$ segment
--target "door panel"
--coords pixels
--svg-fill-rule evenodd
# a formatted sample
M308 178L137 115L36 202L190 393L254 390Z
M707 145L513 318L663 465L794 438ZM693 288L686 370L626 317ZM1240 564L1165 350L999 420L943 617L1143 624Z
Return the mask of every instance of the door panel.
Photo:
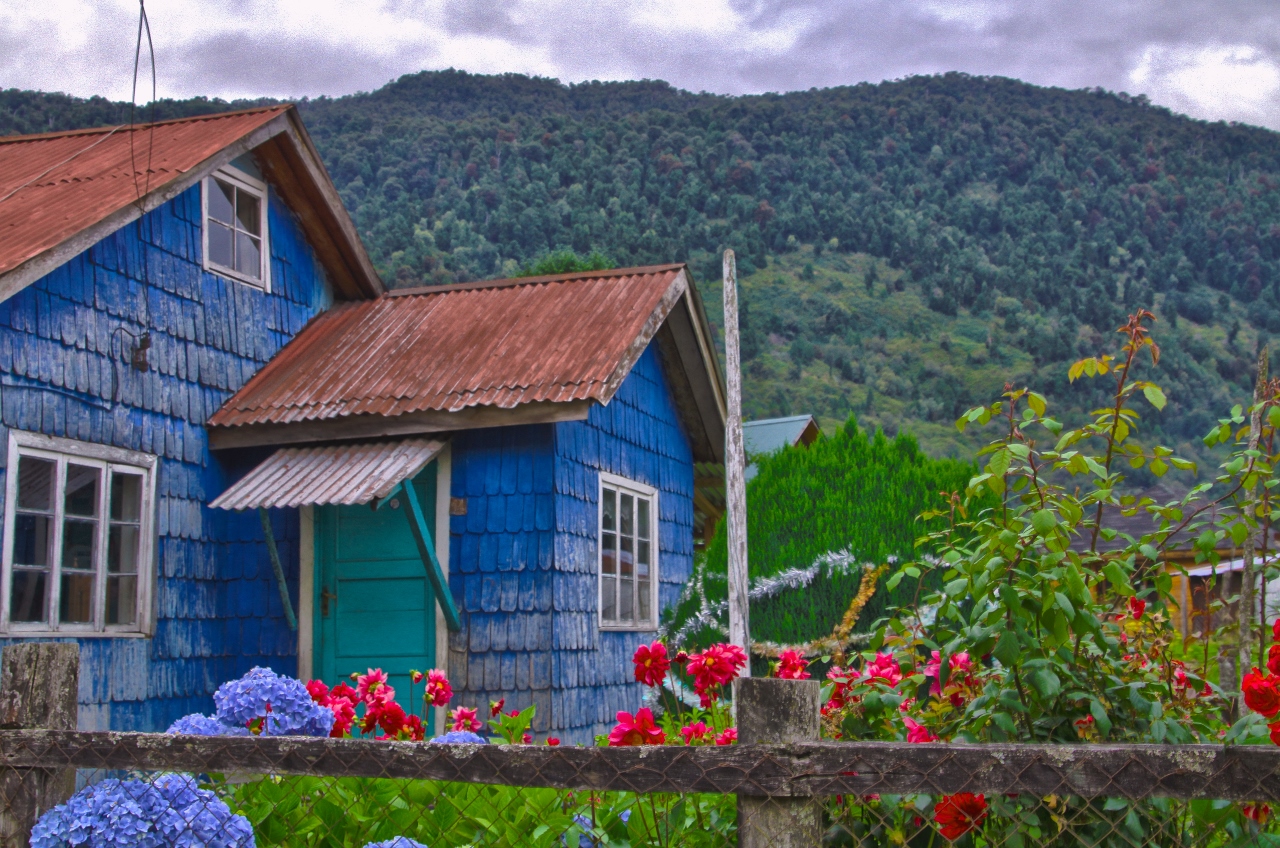
M326 506L316 508L318 568L316 611L316 667L322 679L331 686L356 673L379 667L387 672L401 705L421 715L421 683L417 686L410 703L410 669L427 670L435 664L435 598L409 527L402 495L375 511L368 506ZM429 527L434 537L436 462L432 463L413 481Z

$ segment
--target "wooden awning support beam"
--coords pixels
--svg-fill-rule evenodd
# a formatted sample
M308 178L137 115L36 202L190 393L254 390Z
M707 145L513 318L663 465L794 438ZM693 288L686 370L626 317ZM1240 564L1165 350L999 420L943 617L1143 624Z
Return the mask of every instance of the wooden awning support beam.
M259 506L258 510L270 558L286 618L291 630L296 632L298 628L297 618L290 598L285 577L280 559L276 542L267 509Z
M436 554L433 536L428 526L415 490L411 483L406 485L403 481L380 499L372 503L376 510L397 494L403 494L406 504L405 514L428 577L446 621L447 628L454 633L461 630L460 616Z

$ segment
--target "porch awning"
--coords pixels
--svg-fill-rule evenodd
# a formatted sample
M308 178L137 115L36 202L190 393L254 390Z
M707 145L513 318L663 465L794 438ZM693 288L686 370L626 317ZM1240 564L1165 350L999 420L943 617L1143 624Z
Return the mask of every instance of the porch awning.
M366 504L386 497L404 481L415 477L443 448L443 442L418 438L407 438L402 440L279 449L211 503L211 507L234 510L328 504L347 505Z

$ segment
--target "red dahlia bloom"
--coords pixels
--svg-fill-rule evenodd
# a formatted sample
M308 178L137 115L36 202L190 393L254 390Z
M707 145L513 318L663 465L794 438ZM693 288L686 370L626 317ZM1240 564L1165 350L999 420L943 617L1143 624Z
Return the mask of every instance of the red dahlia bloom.
M748 659L742 649L734 645L722 643L711 646L703 652L690 655L686 670L695 678L695 690L700 693L709 691L715 686L727 684L736 678Z
M969 793L959 793L942 797L935 807L933 819L938 824L941 835L950 841L955 841L968 832L978 827L987 816L987 805L984 795L976 795Z
M617 713L617 724L609 735L609 747L634 746L650 744L662 744L666 741L664 732L655 725L652 713L649 708L641 708L633 715L622 710Z
M450 701L453 695L453 691L445 672L434 668L426 674L426 685L424 695L424 699L432 705L438 707L443 707Z
M481 730L483 726L481 722L476 715L477 711L475 708L459 707L449 713L449 717L452 723L452 730L457 731L464 731L477 732Z
M354 706L348 700L341 698L332 698L327 705L334 715L334 721L330 736L336 738L344 737L350 730L355 720Z
M915 721L909 717L904 716L904 722L908 731L906 740L910 743L926 743L939 741L939 737L923 725Z
M899 664L891 653L877 653L876 657L865 666L865 675L868 681L878 679L892 687L901 682L903 676Z
M384 701L385 697L381 695L381 690L392 688L388 685L386 673L381 669L371 669L364 675L358 675L356 693L359 699L367 703L371 703L375 700Z
M522 744L532 744L533 739L532 735L526 732L522 737Z
M702 741L711 733L711 729L704 722L700 721L681 728L681 733L684 738L686 746Z
M329 693L330 702L341 699L346 701L354 707L360 700L355 690L346 683L342 682L332 688Z
M500 698L499 700L490 702L491 717L496 717L500 714L505 703L505 698Z
M787 650L780 653L776 677L780 679L789 679L802 680L811 677L805 669L808 663L798 651L792 650Z
M738 735L735 727L728 727L720 735L715 738L715 744L718 746L725 746L735 744L738 740Z
M410 678L412 683L415 684L420 683L424 677L423 673L415 669L410 671Z
M1280 693L1277 689L1280 678L1269 674L1264 677L1259 670L1255 667L1251 673L1245 675L1242 681L1241 687L1246 705L1252 710L1259 713L1268 718L1274 718L1280 711Z
M409 715L404 724L404 728L408 733L411 741L422 741L425 737L425 727L420 717L416 715Z
M1273 644L1269 647L1267 660L1266 664L1269 671L1273 674L1280 675L1280 644Z
M560 745L560 740L555 737L548 737L547 741L547 745L554 747Z
M327 685L318 679L309 681L306 685L306 689L314 702L323 706L327 706L330 696L330 691Z
M1273 641L1280 641L1280 617L1273 624Z
M635 680L649 687L657 687L662 683L671 665L665 645L660 641L656 641L649 645L640 645L633 656Z

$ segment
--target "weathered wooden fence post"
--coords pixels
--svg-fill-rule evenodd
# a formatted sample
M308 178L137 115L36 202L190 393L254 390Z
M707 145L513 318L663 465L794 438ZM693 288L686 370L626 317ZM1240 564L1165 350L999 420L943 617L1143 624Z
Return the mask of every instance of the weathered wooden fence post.
M771 678L739 678L733 685L739 742L743 744L762 743L806 743L818 740L820 723L820 683L815 680L787 680ZM740 795L738 799L738 845L742 848L819 848L822 835L822 813L820 801L813 798L765 798Z
M0 727L7 729L35 729L76 730L78 716L77 701L79 666L79 646L75 643L35 642L3 647L0 675ZM4 848L27 848L31 829L41 814L68 799L74 790L75 770L25 769L8 768L0 764L0 845Z

